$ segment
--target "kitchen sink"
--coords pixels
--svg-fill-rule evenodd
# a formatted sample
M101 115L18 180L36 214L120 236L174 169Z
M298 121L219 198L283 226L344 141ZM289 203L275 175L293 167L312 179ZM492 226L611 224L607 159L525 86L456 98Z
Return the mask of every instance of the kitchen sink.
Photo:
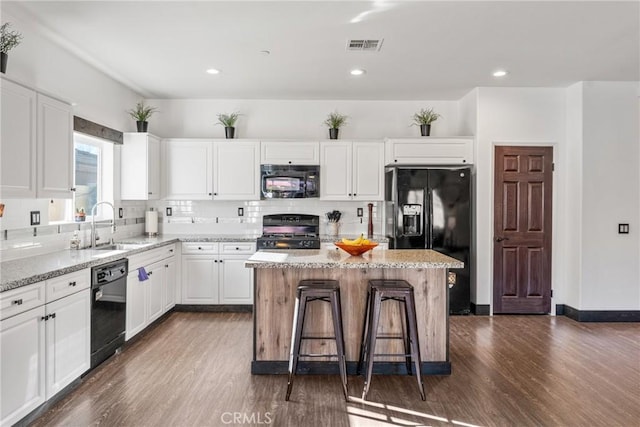
M114 244L98 246L93 250L107 251L111 251L118 250L122 251L131 250L142 248L150 244L134 243L118 243Z

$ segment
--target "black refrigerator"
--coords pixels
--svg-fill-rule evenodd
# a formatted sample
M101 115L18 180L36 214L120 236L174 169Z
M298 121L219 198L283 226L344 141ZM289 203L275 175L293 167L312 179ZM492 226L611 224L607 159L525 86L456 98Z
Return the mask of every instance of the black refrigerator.
M464 262L464 269L449 269L455 276L455 284L450 288L449 299L450 314L470 314L471 252L471 167L411 167L395 166L385 168L385 195L386 229L390 249L413 249L422 248L435 250Z

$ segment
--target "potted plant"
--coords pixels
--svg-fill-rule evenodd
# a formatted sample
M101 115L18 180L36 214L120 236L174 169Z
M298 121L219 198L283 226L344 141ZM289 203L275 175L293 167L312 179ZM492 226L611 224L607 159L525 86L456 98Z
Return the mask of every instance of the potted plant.
M330 139L338 139L339 128L346 124L348 116L341 114L337 112L330 113L324 123L326 125L329 127L329 131Z
M225 135L226 139L233 139L235 134L235 124L240 116L240 112L235 112L229 114L221 113L217 115L218 120L217 124L221 125L225 127Z
M157 109L156 107L146 106L144 100L137 103L135 107L127 112L136 120L137 128L137 132L147 132L148 126L148 120Z
M440 116L440 114L434 112L433 107L428 109L422 109L418 112L414 114L413 118L414 122L413 125L419 125L421 130L421 136L430 136L430 131L431 123L437 120Z
M76 210L75 217L75 221L78 222L84 222L86 218L86 214L84 208L77 208Z
M20 44L22 38L22 34L16 31L9 30L10 24L8 21L0 26L0 71L5 74L8 60L8 52L12 49Z

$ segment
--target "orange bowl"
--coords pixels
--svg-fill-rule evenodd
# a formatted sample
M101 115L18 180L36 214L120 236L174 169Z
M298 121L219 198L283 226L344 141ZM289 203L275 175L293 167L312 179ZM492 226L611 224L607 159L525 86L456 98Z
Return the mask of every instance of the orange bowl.
M336 246L353 256L359 256L378 246L378 243L372 242L370 244L356 245L349 245L342 242L343 241L334 242Z

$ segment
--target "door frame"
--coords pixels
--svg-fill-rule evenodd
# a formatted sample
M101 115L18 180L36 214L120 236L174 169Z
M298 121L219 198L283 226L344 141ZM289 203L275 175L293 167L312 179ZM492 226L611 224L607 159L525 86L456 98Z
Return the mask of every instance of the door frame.
M552 176L553 193L552 194L552 225L551 248L552 252L551 265L551 289L558 291L556 285L560 281L555 279L558 272L558 261L557 257L560 252L558 246L558 214L558 196L559 192L558 181L558 164L563 164L557 141L495 140L491 142L490 165L490 183L489 196L491 201L490 218L490 238L485 249L488 251L490 260L489 273L490 281L489 286L490 316L494 315L494 306L493 302L494 292L494 243L495 229L494 225L495 217L494 197L495 175L495 152L496 146L508 146L521 147L525 146L538 147L552 147L553 153L554 172ZM559 296L557 292L551 296L551 308L550 315L556 316L556 306L555 302Z

